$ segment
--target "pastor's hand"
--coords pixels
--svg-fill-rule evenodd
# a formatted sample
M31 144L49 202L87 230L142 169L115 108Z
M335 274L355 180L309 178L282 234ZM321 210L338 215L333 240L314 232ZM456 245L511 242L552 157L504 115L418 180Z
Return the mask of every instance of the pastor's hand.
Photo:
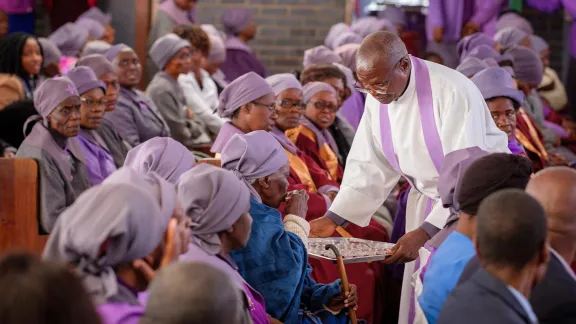
M329 237L333 234L337 227L336 223L326 216L321 217L316 219L309 222L310 226L310 233L309 237L314 238L322 238Z
M388 252L392 254L388 258L384 260L384 264L399 263L404 263L412 261L416 259L419 255L418 251L430 238L426 232L421 228L416 229L407 233L399 239L395 246Z

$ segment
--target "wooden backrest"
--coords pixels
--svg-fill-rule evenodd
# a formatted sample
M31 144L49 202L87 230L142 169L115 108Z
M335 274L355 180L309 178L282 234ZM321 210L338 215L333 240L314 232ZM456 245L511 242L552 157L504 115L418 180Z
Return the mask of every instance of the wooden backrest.
M0 158L0 253L4 252L11 249L22 249L32 253L41 254L48 237L47 235L40 235L39 216L39 199L40 195L38 162L33 159L6 159Z
M218 167L222 167L221 162L222 161L218 158L206 158L198 161L199 164L206 163L204 164L209 164Z

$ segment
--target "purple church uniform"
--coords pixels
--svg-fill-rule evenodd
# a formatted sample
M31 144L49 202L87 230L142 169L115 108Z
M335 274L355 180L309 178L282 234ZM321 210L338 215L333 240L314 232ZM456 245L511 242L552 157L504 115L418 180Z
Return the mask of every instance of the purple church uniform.
M21 32L25 32L30 34L34 34L35 16L35 10L36 2L33 0L20 0L16 1L12 0L0 0L0 8L6 12L8 16L8 21L9 33Z
M478 32L467 36L458 41L457 45L457 49L459 56L461 60L467 56L468 52L481 45L486 45L492 48L497 44L492 38L487 35L483 33Z
M88 40L89 36L89 33L87 29L74 23L67 23L59 28L49 36L49 39L55 43L58 47L64 56L73 57L77 57L80 53L83 47Z
M340 63L342 60L340 56L336 54L330 49L325 46L321 45L305 50L303 58L303 67L305 68L311 65L323 64Z
M352 95L344 102L339 111L346 120L355 130L357 129L363 114L364 110L365 98L361 93L354 89L352 91Z
M354 72L356 71L356 54L360 46L359 44L347 44L334 49L334 53L341 57L341 64L345 66Z

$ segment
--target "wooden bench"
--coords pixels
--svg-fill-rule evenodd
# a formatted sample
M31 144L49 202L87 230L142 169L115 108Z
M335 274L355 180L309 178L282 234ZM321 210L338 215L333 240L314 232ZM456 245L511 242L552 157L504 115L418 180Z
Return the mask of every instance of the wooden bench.
M209 164L220 168L222 166L221 164L221 160L218 158L206 158L198 161L199 164Z
M39 222L40 196L38 161L31 159L6 159L0 158L0 253L14 249L21 249L32 253L41 254L49 235L41 235Z

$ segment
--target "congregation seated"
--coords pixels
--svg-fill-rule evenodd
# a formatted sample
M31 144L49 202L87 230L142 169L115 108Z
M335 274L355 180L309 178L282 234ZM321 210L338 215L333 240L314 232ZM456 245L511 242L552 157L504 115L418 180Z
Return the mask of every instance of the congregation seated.
M346 315L340 311L347 307L354 307L358 300L354 293L346 296L342 293L339 280L329 284L317 284L310 276L311 269L308 264L307 251L307 239L309 232L309 225L305 220L307 195L304 191L287 193L289 166L288 158L279 142L266 131L257 131L247 134L235 134L222 151L222 168L229 170L244 182L250 194L249 213L253 219L250 238L244 248L232 251L231 256L237 264L241 276L265 298L268 315L284 323L313 323L315 318L323 323L345 323ZM283 221L277 207L286 200L286 216Z
M195 118L190 107L188 105L183 90L178 82L179 76L190 72L192 63L191 58L192 49L188 40L183 39L176 35L171 33L159 38L153 45L149 53L152 59L160 70L148 85L146 92L154 102L167 124L170 130L170 136L184 145L189 147L195 144L210 143L211 139L205 132L203 123Z
M81 281L75 273L63 265L52 261L41 261L39 257L19 252L4 255L0 260L0 285L4 292L0 298L0 316L3 324L38 323L51 323L72 324L76 323L97 324L102 323L92 302Z
M118 77L114 71L114 68L105 56L97 54L82 57L78 61L76 65L89 67L94 73L99 80L104 82L106 86L105 95L102 100L102 104L104 105L105 115L115 110L118 102L120 85ZM115 128L113 124L108 119L104 118L100 121L100 125L97 129L96 132L102 139L113 158L115 166L119 169L123 164L130 146Z
M115 40L115 34L116 32L112 25L112 18L111 14L103 12L102 10L97 7L92 7L87 10L79 16L76 22L78 22L85 19L89 19L99 23L100 25L104 27L104 31L100 39L101 40L111 44L113 44Z
M196 263L176 263L163 268L155 277L150 286L150 294L144 314L139 324L164 324L168 323L175 324L202 323L225 324L247 324L251 323L241 291L235 285L234 281L221 270L208 264L200 262Z
M40 180L40 221L44 232L51 232L60 214L84 191L91 186L87 175L85 158L82 148L76 138L80 128L80 117L81 101L73 82L65 76L46 80L36 91L34 95L35 106L40 116L36 115L29 118L30 123L35 123L32 129L18 149L16 157L21 158L33 158L39 160Z
M158 136L163 137L170 136L170 131L165 121L153 101L136 87L140 82L142 75L142 67L139 59L133 49L123 44L119 44L112 47L105 55L112 63L114 67L115 73L118 77L120 86L120 93L115 110L107 113L104 117L111 122L118 131L122 137L130 146L134 147L154 137Z

